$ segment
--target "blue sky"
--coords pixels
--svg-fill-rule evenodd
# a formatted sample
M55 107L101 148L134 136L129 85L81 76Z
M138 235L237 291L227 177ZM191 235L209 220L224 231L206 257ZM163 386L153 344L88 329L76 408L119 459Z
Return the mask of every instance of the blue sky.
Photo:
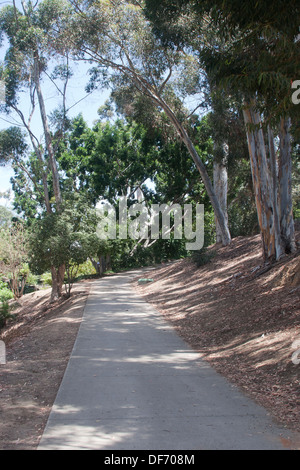
M69 85L68 98L68 108L83 98L85 98L70 110L69 114L70 118L82 113L84 118L91 127L93 123L98 117L97 110L109 97L109 92L101 92L97 90L87 97L86 98L85 86L88 81L88 77L87 73L88 67L86 64L77 64L74 69L74 75ZM48 113L55 108L58 101L58 94L51 88L45 87L45 101ZM0 167L0 192L5 190L10 186L9 181L12 170L6 167ZM35 115L32 125L32 129L39 138L43 135L38 109L36 109ZM14 125L14 121L13 116L8 116L4 114L0 114L0 130L4 129ZM25 94L22 99L23 104L22 112L29 108L26 105L26 99L29 97Z
M86 64L80 64L75 67L75 72L69 86L68 99L68 105L69 107L83 98L83 100L71 109L69 116L73 117L81 113L86 121L91 126L98 117L97 110L109 97L109 92L103 92L97 91L85 98L86 94L84 89L88 79ZM9 181L13 173L12 169L8 167L0 167L0 192L5 191L11 187ZM45 98L48 113L55 108L58 98L58 92L57 94L51 89L44 88L46 89ZM0 128L1 130L14 125L14 120L9 116L0 113ZM36 109L36 120L34 120L32 127L35 133L39 138L42 134L42 129L39 117L38 109ZM24 104L22 108L26 109L26 96L23 96Z
M71 67L74 74L69 84L67 98L67 106L70 107L80 100L78 104L71 109L69 116L73 117L81 113L86 121L91 126L98 116L97 113L98 108L107 100L110 92L103 92L97 91L85 98L86 94L85 87L88 81L88 69L90 65L83 63L78 63ZM43 85L44 96L48 114L55 108L59 102L59 94L55 88L48 83L44 82ZM0 193L11 188L10 179L13 174L12 168L7 167L0 167ZM38 109L36 109L35 116L32 122L32 130L38 137L42 136L42 129ZM0 130L15 125L14 116L8 116L4 114L0 114ZM21 100L21 108L24 114L29 109L27 93L23 93ZM0 60L3 60L5 53L6 47L5 43L0 50ZM5 2L1 2L0 7L4 6L4 4L13 4L12 0ZM21 0L16 0L17 7L21 6ZM21 124L18 119L17 123Z

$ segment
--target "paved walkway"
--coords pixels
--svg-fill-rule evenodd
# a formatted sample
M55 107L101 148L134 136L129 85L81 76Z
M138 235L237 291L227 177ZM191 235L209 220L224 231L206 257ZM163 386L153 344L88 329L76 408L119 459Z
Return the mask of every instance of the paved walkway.
M142 275L142 271L134 271L95 281L86 305L84 316L71 357L39 446L40 450L196 450L282 449L284 440L288 437L287 432L278 428L264 410L256 405L218 374L192 350L186 344L161 317L159 313L134 292L129 282L138 275Z

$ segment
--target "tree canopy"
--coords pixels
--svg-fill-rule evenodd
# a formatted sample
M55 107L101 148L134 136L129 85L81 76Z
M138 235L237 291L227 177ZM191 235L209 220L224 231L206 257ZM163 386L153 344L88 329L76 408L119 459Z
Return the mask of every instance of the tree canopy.
M126 266L138 261L188 255L181 241L170 237L163 249L161 241L123 240L101 241L95 236L97 223L96 208L98 201L108 201L116 207L121 196L127 196L130 204L142 200L148 211L152 204L202 203L206 206L205 225L207 243L220 242L225 246L231 243L232 236L261 232L264 261L271 262L296 251L294 219L298 213L299 195L296 185L299 174L299 107L292 100L292 83L299 78L299 6L291 1L257 2L177 0L145 1L125 0L43 0L38 2L22 1L19 9L15 4L3 7L0 12L1 37L7 46L0 72L0 80L5 83L5 97L0 112L19 117L19 125L0 130L0 164L11 163L15 173L12 182L14 193L14 209L29 229L31 242L30 261L34 272L51 271L54 299L61 297L63 280L72 267L91 257L94 264L105 258L108 266ZM89 126L81 113L71 119L67 103L67 91L72 74L70 62L90 64L85 92L93 92L99 103L98 120ZM60 100L56 109L49 109L45 91L50 83ZM104 90L110 90L110 99L101 107L99 95ZM32 121L38 114L42 137L33 131Z

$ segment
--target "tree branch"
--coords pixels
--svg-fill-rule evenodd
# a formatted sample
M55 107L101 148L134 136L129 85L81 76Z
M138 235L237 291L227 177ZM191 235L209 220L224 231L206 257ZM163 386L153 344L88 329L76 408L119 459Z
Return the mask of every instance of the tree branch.
M172 67L170 67L169 73L167 77L159 88L158 93L161 94L166 85L170 79L172 75L173 69L172 71Z

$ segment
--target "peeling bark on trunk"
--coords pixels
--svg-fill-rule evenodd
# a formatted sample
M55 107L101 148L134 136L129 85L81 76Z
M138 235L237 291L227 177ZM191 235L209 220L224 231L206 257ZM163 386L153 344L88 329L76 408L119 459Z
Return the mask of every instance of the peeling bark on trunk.
M295 232L293 214L292 191L292 170L291 149L290 134L289 132L291 124L291 120L282 118L280 124L280 142L279 165L279 193L280 215L280 221L281 235L284 251L287 253L294 253L296 249Z
M189 137L186 134L183 139L193 158L200 173L212 205L215 213L215 216L218 222L220 230L222 241L223 246L228 246L231 242L231 237L227 222L212 184L205 167Z
M268 164L265 144L263 132L261 126L261 122L260 115L255 111L253 103L245 106L243 113L246 126L248 145L251 164L252 176L258 217L262 240L262 245L264 261L273 261L279 258L282 253L280 238L276 233L275 218L275 211L272 190L272 184Z
M227 199L228 187L227 156L228 158L228 147L225 143L223 146L223 151L224 157L221 161L215 160L213 167L213 174L214 190L225 218L226 224L228 225ZM216 232L216 243L222 243L222 232L217 218L215 216Z
M57 206L58 212L61 208L62 200L59 182L59 176L56 162L53 148L51 134L48 122L45 105L40 83L39 70L39 58L38 53L36 50L34 59L35 73L35 82L39 104L40 112L42 120L45 138L47 151L48 153L50 166L52 174L55 199Z
M178 119L173 111L160 95L155 92L131 70L129 76L136 84L141 91L151 98L152 101L161 107L165 112L170 121L176 130L181 140L186 146L199 172L206 189L209 198L220 227L220 231L222 235L222 243L224 247L231 243L231 236L226 219L220 205L214 190L213 185L207 172L206 168L199 155L187 132L182 124ZM130 72L126 69L126 75ZM116 64L112 65L116 68ZM124 69L120 69L124 72Z
M278 187L278 174L276 154L275 146L274 141L274 135L272 129L268 125L268 141L269 153L270 169L270 173L272 192L273 203L274 213L274 220L275 236L278 241L277 256L278 259L284 252L281 238L280 223L280 216L278 194L279 194Z
M179 135L181 139L186 146L200 174L206 189L208 196L210 200L215 213L215 216L218 222L222 239L223 246L228 246L231 242L231 237L227 222L212 184L204 164L201 159L186 131L182 125L177 119L167 104L163 102L164 104L164 109L173 124Z

